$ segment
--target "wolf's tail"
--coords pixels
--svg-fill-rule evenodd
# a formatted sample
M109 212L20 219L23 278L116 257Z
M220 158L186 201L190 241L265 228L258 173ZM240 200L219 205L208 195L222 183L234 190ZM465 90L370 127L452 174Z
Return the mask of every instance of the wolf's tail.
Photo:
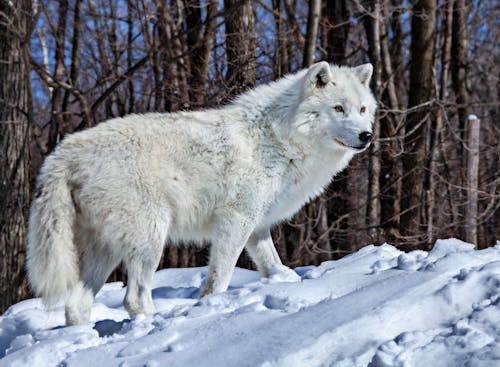
M36 193L31 208L28 228L27 259L27 270L30 286L35 295L43 297L46 304L50 305L65 297L70 289L74 287L78 280L79 274L77 251L74 242L73 226L75 217L75 210L68 181L68 171L65 162L58 156L57 152L46 159L39 176Z

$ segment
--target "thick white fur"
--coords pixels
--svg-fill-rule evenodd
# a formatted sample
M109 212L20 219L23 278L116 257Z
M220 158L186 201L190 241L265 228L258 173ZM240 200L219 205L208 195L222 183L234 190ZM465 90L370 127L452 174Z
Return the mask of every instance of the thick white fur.
M128 284L124 304L130 315L154 312L151 294L151 281L166 242L192 241L212 243L207 281L201 296L226 290L238 256L245 247L261 272L267 276L267 266L280 261L270 235L271 226L290 217L309 200L321 193L332 177L346 166L354 154L365 149L358 137L361 132L371 132L377 103L368 87L372 71L370 63L355 68L339 67L322 62L295 74L245 93L227 107L205 111L136 115L113 119L88 130L68 136L46 160L41 170L29 221L27 270L32 290L50 302L66 298L66 324L89 322L91 306L95 295L115 267L122 261L128 270ZM335 111L336 105L342 105L344 112Z

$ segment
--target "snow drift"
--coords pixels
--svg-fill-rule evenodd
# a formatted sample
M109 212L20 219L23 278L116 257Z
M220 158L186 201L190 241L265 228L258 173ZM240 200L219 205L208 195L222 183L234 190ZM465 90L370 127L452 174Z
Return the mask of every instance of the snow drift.
M31 299L12 306L0 319L0 366L188 366L368 366L373 367L396 366L500 366L500 243L494 247L478 251L472 245L453 239L437 241L431 252L417 251L404 253L389 245L369 246L340 260L292 270L283 266L273 266L270 279L262 279L256 271L236 269L228 292L197 300L199 289L206 275L206 268L168 269L156 273L153 295L157 311L153 316L139 316L129 321L121 303L125 292L122 283L108 283L98 295L92 311L93 323L79 326L64 327L63 307L45 310L40 299Z

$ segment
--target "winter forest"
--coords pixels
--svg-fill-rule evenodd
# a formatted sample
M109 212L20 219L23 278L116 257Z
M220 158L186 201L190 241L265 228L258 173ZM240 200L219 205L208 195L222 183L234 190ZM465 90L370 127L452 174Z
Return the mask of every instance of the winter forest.
M336 177L324 194L309 204L290 221L274 228L273 236L283 264L293 267L316 264L352 253L365 245L389 242L402 250L429 249L438 238L457 237L483 248L494 245L500 234L499 61L498 4L494 1L470 0L354 0L168 0L0 0L0 314L10 305L29 296L24 270L27 215L37 172L45 158L67 134L93 126L112 117L135 113L193 110L222 105L249 88L276 79L322 60L351 67L370 61L375 68L371 86L379 104L373 144ZM208 250L187 246L166 248L160 267L206 266ZM245 253L239 258L238 267L252 267ZM112 274L113 280L126 279L122 269Z

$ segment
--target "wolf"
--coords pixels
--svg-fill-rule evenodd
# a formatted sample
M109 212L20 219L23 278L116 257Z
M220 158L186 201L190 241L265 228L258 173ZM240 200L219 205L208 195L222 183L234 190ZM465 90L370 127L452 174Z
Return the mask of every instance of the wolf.
M369 86L373 68L370 63L354 67L342 67L320 62L306 69L248 91L226 106L202 111L169 113L152 113L115 118L89 129L67 136L46 159L40 171L28 223L27 270L29 282L35 295L43 297L48 304L64 299L66 324L71 325L89 322L93 299L114 268L123 262L128 276L124 306L131 317L140 313L149 314L154 312L151 290L153 277L166 244L173 246L182 241L211 244L207 277L200 297L226 290L239 255L245 248L263 276L268 276L268 266L281 262L271 237L270 228L292 216L307 202L321 193L335 174L347 166L352 157L369 147L377 104Z

